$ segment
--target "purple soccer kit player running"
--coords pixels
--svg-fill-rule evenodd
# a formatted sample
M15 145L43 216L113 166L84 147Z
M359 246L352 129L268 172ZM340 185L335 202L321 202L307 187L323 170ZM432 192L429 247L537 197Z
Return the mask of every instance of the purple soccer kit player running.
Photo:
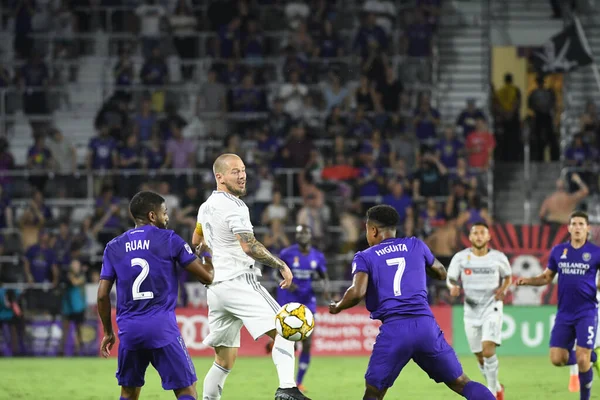
M436 382L443 382L452 390L470 400L494 400L495 396L482 384L472 381L465 375L454 351L446 341L442 332L434 318L427 301L426 273L441 280L446 278L446 270L422 241L416 238L395 238L397 227L400 221L397 211L390 206L378 205L367 210L366 235L370 248L356 254L352 265L353 283L339 302L330 304L330 313L334 314L356 305L364 298L372 318L383 322L375 342L365 377L366 388L363 400L382 400L405 365L412 359Z
M570 241L556 245L551 251L547 268L541 275L531 278L521 278L517 280L516 285L542 286L551 283L558 273L558 301L556 317L550 340L550 361L556 366L572 365L577 364L579 372L580 400L589 400L591 396L591 389L593 378L592 364L598 369L597 354L593 352L598 319L597 287L596 278L600 263L600 247L586 241L590 230L588 214L581 211L575 211L570 215L568 229L571 236ZM576 340L576 349L573 349Z
M279 257L291 268L294 277L291 286L287 289L278 288L277 293L277 302L282 305L292 302L297 302L306 305L313 313L316 313L316 298L312 283L316 279L322 280L324 284L324 294L326 299L330 300L328 285L328 281L325 257L323 253L311 246L312 234L310 227L303 225L296 226L296 244L282 250ZM300 390L304 392L303 379L310 363L310 355L312 340L312 335L302 342L302 351L299 358L298 371L296 382Z
M177 325L175 311L178 292L178 268L184 268L204 284L211 284L213 277L212 264L203 264L180 236L167 229L168 217L164 199L154 192L140 192L133 197L130 203L130 211L135 221L135 227L109 242L105 248L98 292L98 311L105 331L101 346L102 355L107 358L115 341L111 318L110 292L115 281L117 286L117 303L116 308L120 342L118 353L118 365L116 376L121 387L121 400L130 399L137 400L144 382L145 372L151 362L161 377L164 390L173 390L178 400L196 400L195 384L197 380L194 367Z

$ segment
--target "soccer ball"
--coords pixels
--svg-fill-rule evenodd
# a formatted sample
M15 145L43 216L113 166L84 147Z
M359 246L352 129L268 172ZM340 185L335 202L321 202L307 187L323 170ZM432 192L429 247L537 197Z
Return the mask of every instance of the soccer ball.
M293 341L300 341L309 337L312 333L315 325L313 313L304 305L300 303L292 302L284 305L278 312L275 318L276 330L279 335L288 340Z

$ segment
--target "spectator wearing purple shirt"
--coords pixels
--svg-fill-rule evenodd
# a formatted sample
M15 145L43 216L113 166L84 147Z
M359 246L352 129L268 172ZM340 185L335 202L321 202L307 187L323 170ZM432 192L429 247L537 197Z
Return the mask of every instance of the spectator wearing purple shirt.
M430 100L428 95L422 95L419 107L415 110L413 123L415 127L415 133L418 140L423 144L429 144L436 139L437 135L436 129L440 122L440 115L438 111L431 107Z
M149 169L149 175L153 178L157 176L157 170L161 169L166 168L165 161L166 163L166 152L165 148L158 135L154 135L148 145L144 148L142 161L143 167Z
M152 86L152 99L153 107L156 112L163 112L165 100L165 91L160 87L168 83L169 72L168 67L163 57L159 48L155 47L152 51L152 56L145 61L140 72L140 78L143 84L147 86Z
M254 19L249 19L247 25L247 32L243 39L243 46L242 51L244 58L248 61L252 62L253 65L260 66L266 54L266 45L265 38L259 30L258 21Z
M399 225L403 236L411 236L412 234L414 223L413 206L413 202L409 194L404 193L404 189L401 183L396 181L390 185L392 192L382 197L382 203L393 207L398 213L400 217Z
M373 156L368 156L364 158L364 163L360 170L360 174L357 183L359 187L359 197L370 197L370 199L360 200L364 207L370 207L376 203L373 197L379 196L381 193L381 189L385 183L383 170L376 165Z
M456 126L461 129L464 139L472 132L476 129L476 122L479 117L485 119L485 115L480 109L476 108L475 99L468 99L466 108L462 111L458 117L456 122Z
M429 59L432 54L433 32L431 27L425 19L422 12L417 9L415 13L415 19L414 23L408 26L404 32L403 41L408 59L403 71L403 80L412 82L416 81L425 82L429 82L431 78L431 68Z
M166 154L167 154L165 163L168 167L176 169L191 169L195 167L197 151L196 144L191 140L183 137L180 126L177 124L172 124L171 128L172 138L167 141L166 146ZM186 186L186 181L187 175L179 171L174 177L173 186L175 191L184 190Z
M241 84L242 80L245 75L244 69L242 65L236 62L236 59L228 59L225 70L224 68L219 75L219 81L225 85L235 86Z
M565 155L568 165L573 166L580 167L584 165L590 158L591 153L588 147L584 146L582 135L578 134L574 136L572 145L567 148Z
M31 185L37 190L44 191L44 190L48 176L45 172L52 169L53 165L52 155L50 151L45 145L45 139L44 135L36 134L34 145L28 149L27 165L27 169L35 173L29 179Z
M230 58L237 58L240 56L241 20L239 16L235 16L228 24L221 27L218 32L218 43L216 47L218 52L217 57L225 59Z
M365 139L370 137L373 130L372 124L366 119L364 110L360 107L358 107L355 112L354 119L351 123L348 133L348 137L359 139Z
M366 158L373 158L377 166L390 166L390 146L388 142L382 138L381 130L375 129L372 133L370 140L364 140L360 146L359 156L362 161Z
M87 166L88 170L109 170L115 168L117 165L117 144L116 140L108 135L108 129L103 127L100 131L98 136L92 138L89 143L88 147Z
M127 89L134 83L134 67L128 49L121 49L119 60L115 66L113 71L113 75L115 79L115 84L117 88L114 95L123 99L127 102L131 101L131 92Z
M452 169L457 168L458 158L464 154L464 143L456 138L453 127L450 126L445 128L444 133L444 137L438 141L437 148L437 156L445 167Z
M95 208L95 215L96 219L101 219L104 215L108 214L112 206L119 206L120 199L114 195L114 191L112 186L107 185L102 188L100 196L96 199ZM104 224L103 228L112 229L117 229L121 227L121 222L119 214L112 214L110 218Z
M334 31L332 22L328 19L323 22L321 34L318 41L319 45L315 47L315 57L326 58L332 58L341 57L344 55L344 51L343 46L341 41Z
M372 13L367 14L365 22L360 28L354 40L353 48L356 52L357 50L364 59L369 55L369 48L376 47L383 50L387 49L388 43L388 38L384 30L380 26L376 25L376 15Z
M139 138L143 142L148 141L157 130L157 119L155 115L152 110L152 105L150 99L146 98L142 100L140 112L135 116L134 121L134 132Z
M252 113L266 111L266 100L263 92L254 86L254 75L249 71L244 77L242 87L234 88L232 92L232 110L239 112Z
M55 286L58 284L59 274L55 252L50 246L50 236L48 232L41 231L39 243L32 246L27 250L23 259L23 265L26 278L28 283L37 283L52 282Z
M142 177L138 174L132 174L127 171L129 170L142 168L142 160L141 149L138 142L137 136L134 134L130 134L125 141L125 145L119 148L118 153L118 160L120 169L119 182L118 188L120 196L128 198L133 196L138 190L139 183Z

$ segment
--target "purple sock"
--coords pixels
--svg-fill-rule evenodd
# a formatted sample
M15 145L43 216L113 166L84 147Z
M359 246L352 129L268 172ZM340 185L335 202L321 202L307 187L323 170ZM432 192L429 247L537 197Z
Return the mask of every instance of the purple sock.
M310 357L310 352L303 352L300 354L298 367L297 382L298 385L302 384L304 376L308 368L310 361L311 355Z
M465 386L462 393L463 397L469 400L496 400L495 395L490 392L487 387L477 382L473 381L469 381Z
M576 354L575 350L571 350L569 353L569 357L567 363L567 365L573 365L577 364L576 355Z
M596 363L597 361L597 355L593 350L591 353L591 361L592 363Z
M120 397L120 399L118 400L127 400L129 399L123 398L125 397Z
M591 390L593 378L593 371L591 367L587 372L579 372L580 392L580 400L589 400L591 396Z
M194 396L190 395L183 395L178 397L178 400L196 400L196 398Z

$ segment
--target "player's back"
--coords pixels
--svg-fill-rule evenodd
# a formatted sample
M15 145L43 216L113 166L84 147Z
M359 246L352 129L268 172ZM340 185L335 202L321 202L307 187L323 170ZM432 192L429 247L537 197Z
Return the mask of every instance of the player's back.
M107 244L104 255L104 263L109 263L114 271L117 293L117 322L120 340L129 348L157 348L167 345L179 336L179 330L176 321L175 310L178 294L178 275L176 257L171 253L179 247L182 240L173 231L146 225L125 232ZM186 250L192 258L193 251L185 243Z
M212 253L212 261L214 268L214 283L230 279L252 270L259 274L258 269L252 268L255 261L244 252L235 235L246 232L253 232L253 227L251 223L247 205L240 199L228 193L221 191L214 191L200 207L198 213L198 221L202 226L204 240L211 249Z
M379 244L356 254L353 266L357 271L365 269L358 264L366 265L369 280L366 297L366 305L373 319L379 319L384 320L393 316L433 316L427 300L426 277L426 266L432 265L435 259L431 252L423 242L415 237L386 239Z

